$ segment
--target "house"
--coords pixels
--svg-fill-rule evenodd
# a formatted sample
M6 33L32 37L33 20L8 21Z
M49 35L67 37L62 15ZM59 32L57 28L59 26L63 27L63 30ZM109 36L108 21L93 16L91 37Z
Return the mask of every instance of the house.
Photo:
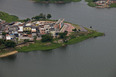
M1 30L0 33L0 39L3 39L2 32Z
M18 30L18 26L10 26L8 29L8 31L14 34L14 32L17 32Z
M34 26L32 26L31 31L32 33L36 33L37 31L36 27Z
M111 0L111 3L116 3L116 0Z
M23 24L19 25L18 26L18 32L21 33L23 32Z
M60 19L55 23L54 27L57 29L61 29L64 25L64 19Z
M40 27L39 30L41 35L42 35L46 34L46 30L44 28Z
M24 24L20 22L16 22L12 25L16 25L17 26L22 24Z
M6 36L6 40L13 40L14 39L14 35L11 35L7 34Z
M24 26L23 29L23 31L31 31L33 29L29 26Z
M53 37L56 37L58 35L59 31L56 31L55 28L50 28L50 32Z
M3 39L3 37L4 36L0 35L0 39Z

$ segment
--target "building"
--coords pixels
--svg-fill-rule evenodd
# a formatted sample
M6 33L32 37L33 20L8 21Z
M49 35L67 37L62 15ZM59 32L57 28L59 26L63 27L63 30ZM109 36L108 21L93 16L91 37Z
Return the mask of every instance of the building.
M14 39L14 35L11 35L7 34L6 36L6 40L13 40Z
M64 25L64 19L60 19L55 23L54 27L55 29L59 29L60 30Z
M116 0L111 0L111 3L116 3Z

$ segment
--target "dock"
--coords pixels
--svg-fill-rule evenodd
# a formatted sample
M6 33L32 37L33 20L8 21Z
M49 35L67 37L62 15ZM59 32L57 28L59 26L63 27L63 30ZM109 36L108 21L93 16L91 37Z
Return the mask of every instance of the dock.
M13 55L18 53L18 51L14 51L10 52L0 55L0 59L1 58Z

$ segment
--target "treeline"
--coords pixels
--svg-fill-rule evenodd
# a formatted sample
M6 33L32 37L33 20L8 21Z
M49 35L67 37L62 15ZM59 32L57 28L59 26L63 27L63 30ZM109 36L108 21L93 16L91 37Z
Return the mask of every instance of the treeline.
M31 18L32 19L28 18L23 20L25 22L32 20L33 21L46 20L50 19L52 16L51 14L46 14L40 13L40 14Z
M54 39L52 35L50 34L44 34L46 35L42 35L41 43L42 42L52 42ZM62 33L57 34L60 36L55 39L59 40L62 39L64 43L65 42L67 41L67 39L68 35L67 37L68 32L66 31Z
M19 18L17 16L13 15L9 15L8 13L2 12L0 10L0 19L4 20L9 23L12 22L18 21L25 22L32 20L38 21L39 20L47 20L51 18L52 17L51 14L45 14L41 13L38 15L31 18L27 18L23 20L19 20Z
M82 0L35 0L33 1L39 2L43 2L56 3L60 3L73 2L78 2Z
M92 7L93 7L97 6L95 2L99 0L84 0L89 3L87 4Z
M99 0L97 0L84 0L87 2L95 2Z
M17 44L13 41L9 40L0 39L0 51L1 51L6 48L14 48L16 45Z

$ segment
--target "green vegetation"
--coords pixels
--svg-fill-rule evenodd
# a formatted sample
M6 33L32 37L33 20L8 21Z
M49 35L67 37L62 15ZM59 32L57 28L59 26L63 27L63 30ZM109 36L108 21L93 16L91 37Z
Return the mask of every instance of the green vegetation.
M92 7L96 7L97 5L93 2L89 2L88 5Z
M63 33L59 33L59 38L63 40L63 42L67 42L67 36L68 32L66 31Z
M49 50L58 48L62 46L62 44L56 43L50 43L46 42L48 43L44 43L42 42L38 41L34 44L30 44L29 46L25 46L20 48L17 48L17 51L22 52L36 51L39 50Z
M29 39L24 39L24 43L30 42L29 41Z
M116 7L116 3L113 3L111 4L110 5L111 8Z
M48 15L41 13L40 14L31 18L33 21L46 20L48 20L52 17L51 14L46 14ZM26 20L30 20L28 19L30 18L26 19Z
M33 0L36 2L49 3L61 3L74 2L78 2L82 0Z
M42 37L41 41L44 42L52 42L53 38L54 37L50 35L52 34L44 34L46 35L42 35Z
M5 20L7 22L19 21L18 17L13 15L9 15L8 13L2 12L0 10L0 19Z
M84 0L89 3L87 4L92 7L96 7L97 5L94 3L99 0Z
M67 45L79 42L87 39L96 37L104 35L103 33L98 32L91 30L87 28L86 28L88 32L82 33L79 31L80 27L78 25L74 24L71 24L77 29L73 29L74 32L69 36L65 36L67 35L67 32L61 33L59 33L59 38L53 39L53 38L50 34L44 35L42 36L42 40L40 41L35 40L38 38L36 37L34 37L34 44L29 44L29 46L24 46L20 48L16 48L17 51L22 52L34 51L41 50L48 50L55 49L61 47L65 45ZM46 15L42 13L40 15L33 17L31 18L33 19L28 18L24 20L19 20L18 17L11 15L8 14L3 12L0 12L0 19L5 20L6 22L21 21L22 21L26 22L31 20L35 21L42 20L57 21L55 20L50 20L51 16L52 18L51 14L48 14ZM4 39L0 39L0 52L1 50L0 54L2 54L8 52L9 49L9 48L14 50L16 45L16 43L12 41L8 41L4 40L5 38L6 34L4 31L2 34L4 38ZM24 40L25 44L26 43L30 41L27 39ZM30 34L30 32L27 33ZM61 41L63 42L58 42L60 41ZM55 42L56 40L57 42ZM8 49L6 49L7 47ZM78 29L78 32L77 30ZM18 44L18 41L17 42Z
M75 33L73 34L75 35L71 34L72 35L66 38L70 40L67 40L67 42L61 43L48 42L44 42L38 41L36 43L32 44L28 45L30 46L26 46L19 48L17 48L17 51L22 52L36 51L39 50L48 50L55 49L61 47L65 45L69 45L72 44L77 43L90 38L94 38L99 36L103 36L104 34L105 33L101 33L93 30L88 29L88 33L89 31L88 35L87 33L77 33L79 32ZM54 40L56 40L55 38Z
M34 36L34 42L36 43L37 40L37 36Z
M8 40L0 39L0 52L4 52L4 49L9 48L15 48L16 44L16 43L10 40Z
M47 17L47 19L50 19L52 17L51 14L48 14Z
M5 41L5 45L8 49L9 46L9 48L13 48L17 45L16 44L14 41L8 40L9 41Z
M8 13L2 12L0 10L0 19L4 20L9 23L12 22L18 21L23 22L27 22L31 20L35 21L44 20L51 20L49 19L53 16L50 14L46 14L48 15L41 13L39 15L35 16L30 19L31 18L27 18L23 20L19 20L19 18L17 16L13 15L9 15Z
M71 39L66 43L68 44L72 44L77 43L90 38L94 38L99 36L103 36L104 34L105 33L95 32L97 31L92 31L92 33L90 33L87 35L82 35L78 37Z

